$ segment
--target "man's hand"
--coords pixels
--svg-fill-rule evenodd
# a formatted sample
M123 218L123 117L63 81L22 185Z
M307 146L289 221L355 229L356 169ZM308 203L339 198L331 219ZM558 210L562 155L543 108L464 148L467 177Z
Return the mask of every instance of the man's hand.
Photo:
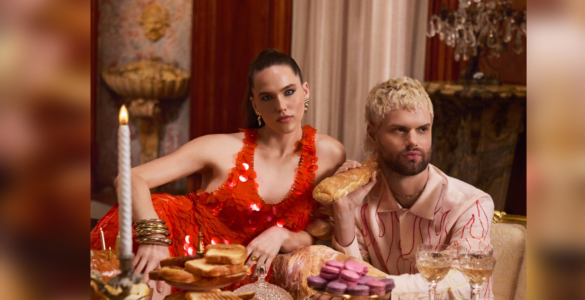
M333 203L333 216L335 225L334 230L335 239L340 246L345 247L350 245L355 237L354 212L356 208L375 185L377 172L373 170L370 181L366 184L338 200ZM362 166L358 161L348 160L337 170L336 174L344 172L351 169Z
M353 213L355 208L364 198L370 191L376 183L376 178L377 172L373 170L370 181L366 184L338 200L333 203L334 212L349 212ZM359 162L351 160L347 160L336 172L335 174L342 173L349 170L360 167L362 166Z

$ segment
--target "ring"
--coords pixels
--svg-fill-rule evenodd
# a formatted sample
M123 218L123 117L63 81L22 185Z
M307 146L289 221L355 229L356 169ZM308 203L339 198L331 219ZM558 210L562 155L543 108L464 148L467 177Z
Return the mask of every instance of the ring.
M252 260L250 261L257 261L258 260L258 256L254 254L253 254L250 259Z

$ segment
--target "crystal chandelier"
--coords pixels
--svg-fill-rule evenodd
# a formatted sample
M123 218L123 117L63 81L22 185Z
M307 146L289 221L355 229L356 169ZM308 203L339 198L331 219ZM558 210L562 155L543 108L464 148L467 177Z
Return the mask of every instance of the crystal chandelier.
M500 57L501 51L507 51L510 45L515 53L519 54L524 51L522 36L526 36L526 11L518 11L511 8L512 1L506 0L484 2L480 0L459 0L459 9L447 11L445 4L442 5L441 12L432 16L427 29L427 35L430 39L436 35L450 47L455 48L454 59L459 62L462 58L465 62L470 59L470 56L477 57L480 53L487 54L491 57Z

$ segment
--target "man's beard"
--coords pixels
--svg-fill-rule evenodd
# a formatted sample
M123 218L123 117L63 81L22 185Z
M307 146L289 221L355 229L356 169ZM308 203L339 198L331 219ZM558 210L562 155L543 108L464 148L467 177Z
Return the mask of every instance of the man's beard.
M379 156L381 164L392 171L402 176L412 176L416 175L420 173L426 169L429 163L431 156L432 149L430 149L426 152L419 148L414 148L405 150L404 150L395 155L390 153L384 153L383 151L379 151ZM418 151L421 156L421 161L414 163L413 161L409 161L405 162L400 160L404 155L404 154L413 151Z

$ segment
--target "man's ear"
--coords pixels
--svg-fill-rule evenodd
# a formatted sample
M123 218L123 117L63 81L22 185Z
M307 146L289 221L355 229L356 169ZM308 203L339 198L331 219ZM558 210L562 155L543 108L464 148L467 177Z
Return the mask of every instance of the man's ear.
M305 94L305 97L303 98L307 99L310 98L310 93L309 86L308 82L306 82L302 84L302 88Z
M373 142L377 142L376 128L373 124L368 122L367 128L367 132L368 138L370 138Z

